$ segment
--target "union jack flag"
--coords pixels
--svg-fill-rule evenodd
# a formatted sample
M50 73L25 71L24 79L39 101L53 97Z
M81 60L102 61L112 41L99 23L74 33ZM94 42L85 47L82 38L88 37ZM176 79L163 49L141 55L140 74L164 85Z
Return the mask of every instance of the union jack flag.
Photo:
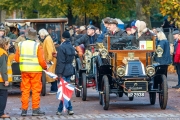
M64 79L60 78L60 82L58 86L58 90L56 98L57 96L57 100L58 99L62 101L63 101L63 105L64 107L63 106L64 112L69 106L68 102L70 101L70 100L74 91L74 88L76 88L72 85L66 82Z
M57 75L51 72L44 70L43 70L50 78L57 79L59 77Z

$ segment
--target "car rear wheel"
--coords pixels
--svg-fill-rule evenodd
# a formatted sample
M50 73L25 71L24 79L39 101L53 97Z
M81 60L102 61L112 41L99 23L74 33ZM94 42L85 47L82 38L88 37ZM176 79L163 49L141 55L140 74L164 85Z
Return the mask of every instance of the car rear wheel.
M75 87L79 89L80 89L79 86L79 76L77 72L75 75ZM76 89L75 88L75 93L76 97L80 97L80 91Z
M102 105L102 95L99 91L99 104Z
M86 77L86 73L82 73L82 90L81 88L82 100L85 101L86 101L87 93L87 85L86 87L87 82Z
M42 85L41 95L44 96L46 95L46 76L44 70L42 73L42 79L41 77Z

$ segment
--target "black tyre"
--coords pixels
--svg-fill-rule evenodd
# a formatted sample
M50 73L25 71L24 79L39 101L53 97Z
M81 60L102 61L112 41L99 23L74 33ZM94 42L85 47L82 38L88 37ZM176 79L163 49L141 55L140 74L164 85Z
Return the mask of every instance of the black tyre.
M79 89L80 89L79 86L79 74L77 72L75 75L75 87ZM76 89L75 88L75 93L76 97L80 97L80 91Z
M119 92L121 93L118 93L119 97L123 97L123 92Z
M82 86L81 93L83 102L84 101L86 101L87 93L87 88L86 84L87 82L86 77L86 73L82 73Z
M168 90L167 79L165 75L161 75L162 81L161 85L160 83L160 88L161 92L159 94L159 100L160 108L162 109L166 109L168 98Z
M44 96L46 95L46 76L44 70L42 73L42 79L41 77L42 85L41 95Z
M129 97L129 101L133 101L134 97L134 95L131 97Z
M99 104L102 105L102 95L99 91Z
M96 90L98 90L98 82L99 76L96 64L94 64L95 77L96 86Z
M150 92L149 94L150 104L153 105L155 104L156 100L156 92Z
M109 81L107 76L105 74L102 79L103 85L102 83L103 87L102 86L103 90L102 101L103 108L104 110L108 110L109 106L109 101L110 101L109 97L110 99L109 90Z

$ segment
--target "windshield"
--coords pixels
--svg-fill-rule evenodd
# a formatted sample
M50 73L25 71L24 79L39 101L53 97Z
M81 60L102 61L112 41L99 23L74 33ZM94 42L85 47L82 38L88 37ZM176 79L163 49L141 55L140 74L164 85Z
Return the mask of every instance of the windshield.
M107 40L107 45L109 50L154 50L154 39L153 41L152 37L148 36L145 36L140 39L135 36L128 36L120 37L110 36L106 38Z

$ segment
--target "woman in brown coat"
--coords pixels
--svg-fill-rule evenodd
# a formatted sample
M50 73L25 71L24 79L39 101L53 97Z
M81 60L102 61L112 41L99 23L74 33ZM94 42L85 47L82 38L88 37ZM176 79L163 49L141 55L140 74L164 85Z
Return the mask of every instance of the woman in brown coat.
M53 41L51 37L47 31L46 29L40 29L38 33L39 33L40 37L40 40L42 43L43 48L45 56L45 59L48 64L49 68L48 69L49 72L55 73L56 59L57 58L53 57L53 54L57 52L56 51L55 47L53 43ZM46 75L46 81L51 83L51 87L49 95L50 94L56 94L57 90L57 81L53 79Z

